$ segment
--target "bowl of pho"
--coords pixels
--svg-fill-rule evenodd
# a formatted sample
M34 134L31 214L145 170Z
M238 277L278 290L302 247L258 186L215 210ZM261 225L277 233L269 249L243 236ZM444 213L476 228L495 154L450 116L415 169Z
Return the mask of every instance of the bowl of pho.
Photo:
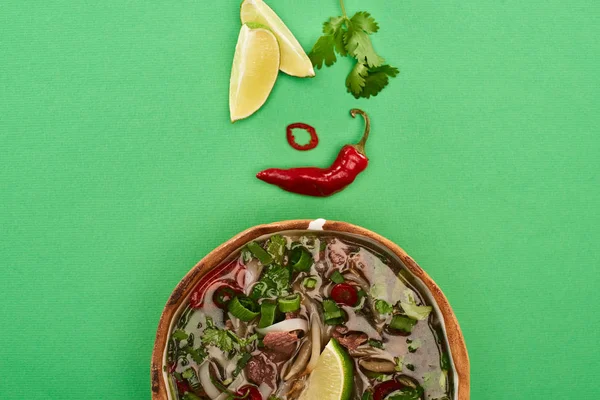
M469 360L463 337L456 318L444 294L422 268L396 244L369 230L343 222L319 220L295 220L256 226L239 234L212 251L186 274L168 299L159 323L151 364L151 389L154 400L469 400Z

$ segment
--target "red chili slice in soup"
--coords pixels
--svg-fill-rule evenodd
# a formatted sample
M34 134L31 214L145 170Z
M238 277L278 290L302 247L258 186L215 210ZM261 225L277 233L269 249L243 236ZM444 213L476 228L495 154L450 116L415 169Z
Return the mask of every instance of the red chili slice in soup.
M396 380L390 380L379 384L374 387L373 400L384 400L387 396L395 391L403 389L406 386Z
M206 290L219 278L232 273L234 271L241 266L237 259L217 267L210 271L202 277L200 281L196 286L190 298L190 306L195 309L203 307L203 301Z
M260 392L257 387L251 385L247 385L242 387L236 392L236 396L233 400L262 400L262 396Z
M331 298L337 303L344 304L352 307L355 306L358 301L358 293L357 289L353 286L349 284L345 283L339 283L334 286L331 292Z
M234 281L227 280L225 284L216 289L213 295L213 301L217 307L225 310L230 300L237 296L243 296L242 290L236 285Z

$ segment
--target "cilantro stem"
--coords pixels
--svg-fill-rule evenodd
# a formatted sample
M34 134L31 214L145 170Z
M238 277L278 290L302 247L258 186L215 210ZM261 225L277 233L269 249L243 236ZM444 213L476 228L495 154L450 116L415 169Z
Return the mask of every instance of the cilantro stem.
M340 3L343 16L346 19L348 19L345 8L344 1L342 0L340 0Z

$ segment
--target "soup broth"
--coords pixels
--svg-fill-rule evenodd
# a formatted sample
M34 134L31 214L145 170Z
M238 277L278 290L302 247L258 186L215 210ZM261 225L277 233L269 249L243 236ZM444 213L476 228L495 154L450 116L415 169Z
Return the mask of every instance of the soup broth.
M311 232L283 232L247 244L224 263L203 276L173 322L165 358L165 369L172 399L251 400L318 400L338 390L336 385L345 385L334 397L341 400L447 400L454 399L454 373L440 315L431 298L398 259L361 238L339 234ZM331 375L330 383L323 374Z

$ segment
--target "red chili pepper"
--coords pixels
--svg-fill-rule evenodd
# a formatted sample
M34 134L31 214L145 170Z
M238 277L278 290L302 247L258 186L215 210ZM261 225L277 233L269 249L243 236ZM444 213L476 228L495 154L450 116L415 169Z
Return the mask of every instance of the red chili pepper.
M406 386L396 380L390 380L379 384L374 387L373 400L384 400L387 396L395 391L403 389Z
M250 385L246 385L242 387L236 392L234 400L262 400L262 396L260 392L257 387Z
M273 168L262 171L257 174L258 178L268 183L276 185L287 191L307 195L321 197L329 196L343 189L353 182L358 174L362 172L368 165L368 159L365 154L364 146L370 131L370 120L364 111L353 108L350 112L353 118L359 113L365 119L365 130L362 138L357 145L346 145L342 148L333 164L328 168L306 167L286 169L279 169Z
M335 285L332 289L331 294L331 298L337 303L339 303L354 307L358 301L358 293L357 289L353 286L349 284L345 283L341 283Z
M307 124L301 123L294 123L287 126L286 131L286 135L288 142L290 146L297 150L301 151L305 151L313 149L317 146L319 141L316 132L315 128ZM311 138L309 142L305 145L301 145L296 142L295 137L292 130L297 128L304 129L309 133Z

